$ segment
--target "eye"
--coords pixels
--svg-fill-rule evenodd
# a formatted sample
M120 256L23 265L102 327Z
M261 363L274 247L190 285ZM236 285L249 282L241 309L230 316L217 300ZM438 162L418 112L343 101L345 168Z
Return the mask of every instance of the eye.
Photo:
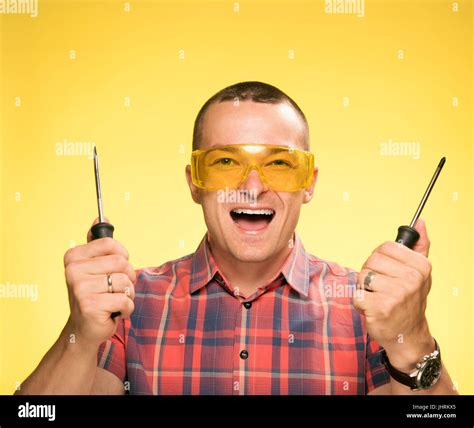
M277 159L272 162L272 165L281 166L292 166L286 161L281 159Z
M277 159L270 161L267 165L267 167L273 168L277 170L286 170L290 169L294 167L293 163L287 160L283 159Z
M233 159L230 157L221 157L215 159L211 161L209 165L212 167L214 167L222 169L227 169L232 168L232 169L239 166L239 162L237 160Z
M222 165L231 165L233 162L233 160L229 158L221 158L223 159L219 159L218 162Z
M234 160L230 158L219 158L221 159L216 159L213 163L213 165L229 166L233 164L234 164Z

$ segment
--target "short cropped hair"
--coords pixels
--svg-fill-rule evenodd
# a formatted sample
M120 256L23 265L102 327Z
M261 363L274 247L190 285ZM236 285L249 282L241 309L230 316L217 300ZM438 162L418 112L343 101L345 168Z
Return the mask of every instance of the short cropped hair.
M275 104L286 103L293 107L296 112L303 122L304 126L304 146L305 150L309 150L309 128L307 120L304 114L295 101L282 91L276 87L269 84L257 81L248 81L234 84L221 90L212 96L201 108L195 120L193 134L193 150L199 149L201 140L204 118L207 111L212 104L228 101L245 101L249 100L253 102Z

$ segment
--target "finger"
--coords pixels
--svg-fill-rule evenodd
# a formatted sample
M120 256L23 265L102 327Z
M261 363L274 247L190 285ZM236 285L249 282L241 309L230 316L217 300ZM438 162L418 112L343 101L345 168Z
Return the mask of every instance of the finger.
M116 312L121 312L120 317L125 319L130 317L134 309L134 304L132 300L123 293L107 293L96 296L97 304L104 312L111 313Z
M390 292L391 287L393 287L393 278L380 273L375 272L371 269L363 269L359 274L357 288L359 289L363 289L369 292ZM372 279L367 286L364 281L370 271L375 273Z
M90 242L94 240L94 238L91 231L92 227L91 227L88 232L87 235L87 242ZM99 218L96 218L92 224L92 226L99 223ZM109 219L106 217L104 217L104 222L106 223L110 223Z
M355 308L361 313L365 315L369 312L374 303L374 298L377 293L371 293L366 290L362 289L357 289L352 297L352 301Z
M414 251L421 254L427 258L429 254L430 245L430 241L428 236L425 222L421 219L418 219L414 227L420 235L420 237L413 248L413 252Z
M74 269L76 275L82 274L91 275L96 275L116 273L125 273L133 283L135 282L136 276L134 269L128 261L124 257L117 255L109 255L105 256L97 257L90 259L82 260L68 264L68 269Z
M404 277L406 272L407 266L406 264L381 252L373 252L369 257L364 264L361 270L372 271L389 276L389 277L398 278Z
M109 287L107 279L107 273L102 275L89 275L78 287L77 294L96 294L109 293ZM134 287L128 276L123 273L115 273L111 274L110 273L112 286L112 293L124 293L133 300L135 296Z
M112 255L116 254L121 256L128 260L129 256L127 249L119 242L111 238L104 238L97 240L95 240L87 244L74 247L70 249L65 253L64 260L64 264L65 266L72 262L78 261L100 256Z
M426 275L430 269L430 264L426 257L422 254L414 251L398 243L390 241L387 241L378 247L373 253L380 253L397 260Z

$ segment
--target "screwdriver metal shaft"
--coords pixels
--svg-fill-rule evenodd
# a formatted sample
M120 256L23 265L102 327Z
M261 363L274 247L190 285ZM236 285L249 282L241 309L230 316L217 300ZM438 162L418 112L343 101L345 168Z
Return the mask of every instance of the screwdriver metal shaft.
M98 206L99 219L99 223L95 224L91 229L92 233L94 239L98 239L108 237L113 238L114 226L104 221L103 207L101 189L98 157L96 147L94 147L94 171L96 187L97 202Z
M410 227L414 227L415 224L421 214L421 213L435 183L445 163L446 159L444 156L440 161L436 170L426 190L420 203L410 224Z
M446 159L444 156L440 161L430 182L415 213L410 225L401 226L398 228L398 232L396 242L403 244L409 248L413 248L420 237L419 233L414 227L416 222L420 216L422 211L438 177L445 163Z
M96 191L98 207L99 220L100 224L104 222L102 199L100 181L99 167L97 151L95 145L94 148L94 171L96 187Z
M93 240L99 239L107 237L113 238L114 226L111 224L104 221L102 198L100 181L98 157L96 147L94 147L94 170L96 189L97 202L98 206L99 219L99 223L92 226L91 231L93 236ZM113 312L110 317L114 318L120 315L120 312Z

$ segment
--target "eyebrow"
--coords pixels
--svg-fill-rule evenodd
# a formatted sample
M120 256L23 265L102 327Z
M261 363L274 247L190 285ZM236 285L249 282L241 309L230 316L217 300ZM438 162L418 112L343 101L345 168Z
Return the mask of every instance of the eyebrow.
M227 146L219 146L211 147L211 149L216 151L218 150L235 153L235 152L239 150L231 145ZM295 151L299 149L297 149L293 148L288 146L289 147L274 147L270 149L270 154L285 152L291 150Z
M289 151L292 148L288 147L284 147L286 148L280 147L276 147L278 148L272 148L270 152L272 154L276 153ZM292 151L297 150L293 148Z
M237 149L231 146L216 146L210 149L217 151L218 150L229 152L236 152L237 150Z

